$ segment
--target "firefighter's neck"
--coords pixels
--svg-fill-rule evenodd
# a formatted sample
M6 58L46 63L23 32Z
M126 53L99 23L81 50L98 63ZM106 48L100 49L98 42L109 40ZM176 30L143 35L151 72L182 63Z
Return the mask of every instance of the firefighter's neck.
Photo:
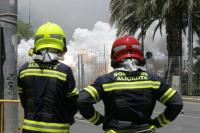
M136 64L138 64L138 60L137 60L133 58L128 58L130 59L126 59L121 62L120 63L118 68L116 68L116 70L120 70L132 72L137 71L141 68Z
M51 62L56 60L60 60L61 57L56 53L52 53L45 50L40 52L42 53L38 55L36 55L35 54L34 59L41 60L43 62Z

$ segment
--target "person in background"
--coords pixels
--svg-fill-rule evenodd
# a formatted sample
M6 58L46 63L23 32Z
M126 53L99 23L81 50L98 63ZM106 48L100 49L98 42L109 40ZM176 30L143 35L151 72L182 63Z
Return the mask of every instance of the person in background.
M178 92L172 88L165 82L155 75L153 75L140 68L145 65L145 61L142 50L141 45L133 36L126 35L116 39L113 44L111 52L111 66L113 67L113 71L107 74L100 76L96 79L94 83L85 88L80 92L78 100L78 104L79 110L83 117L95 125L103 124L103 130L107 133L154 133L156 128L160 128L164 126L175 119L181 111L183 107L182 99ZM152 114L157 100L166 106L166 109L156 117L152 119ZM95 109L92 105L102 100L104 104L105 113L104 116L97 111Z
M23 133L69 133L70 127L74 122L74 115L78 112L77 103L78 92L75 86L75 82L73 74L71 69L69 66L62 63L58 60L63 60L63 56L67 51L66 43L65 38L65 34L63 30L59 25L49 22L47 22L38 28L35 34L35 38L34 47L29 51L29 55L33 56L33 60L28 62L23 65L19 72L18 77L18 91L22 106L24 109L24 114Z

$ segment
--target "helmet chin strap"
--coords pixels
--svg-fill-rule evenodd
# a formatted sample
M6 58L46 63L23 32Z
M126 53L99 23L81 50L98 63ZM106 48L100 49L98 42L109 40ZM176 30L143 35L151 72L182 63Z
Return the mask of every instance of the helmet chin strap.
M120 67L115 70L123 70L133 72L138 70L139 69L141 68L136 64L138 64L138 60L133 58L129 58L124 60L119 64Z
M36 55L35 54L34 59L41 60L43 62L51 62L57 60L63 60L63 58L59 56L57 55L59 54L53 53L48 52L45 48L45 50L41 51L41 55Z

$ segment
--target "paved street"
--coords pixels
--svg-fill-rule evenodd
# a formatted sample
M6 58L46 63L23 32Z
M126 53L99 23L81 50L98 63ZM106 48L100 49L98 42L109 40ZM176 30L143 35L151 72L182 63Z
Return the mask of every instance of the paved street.
M180 115L179 116L176 120L163 128L157 130L158 133L200 133L200 104L198 103L184 103L184 114ZM162 110L161 107L159 107L157 108L158 112L154 113L156 114Z
M104 133L101 128L101 126L95 126L85 121L76 121L76 122L71 128L71 132L69 133Z
M157 133L200 133L200 104L198 103L184 103L184 114L180 115L179 116L176 120L163 128L157 130ZM77 120L75 124L73 125L71 129L71 133L105 133L101 130L101 126L95 126L83 120ZM156 107L156 109L153 116L154 117L160 113L164 108L162 105L158 104ZM103 106L101 103L96 106L100 112L103 112Z

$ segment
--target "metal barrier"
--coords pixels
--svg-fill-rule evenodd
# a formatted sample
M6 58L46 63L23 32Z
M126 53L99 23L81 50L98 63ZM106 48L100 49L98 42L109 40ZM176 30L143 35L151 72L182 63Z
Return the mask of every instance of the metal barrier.
M0 133L4 133L4 117L5 119L4 112L4 104L19 104L20 102L20 100L14 100L0 99ZM20 130L22 130L23 116L23 110L21 106L22 105L18 105L19 113L19 118L18 116L19 122L18 128L19 126L18 130L19 132L17 133L19 133L23 132Z

